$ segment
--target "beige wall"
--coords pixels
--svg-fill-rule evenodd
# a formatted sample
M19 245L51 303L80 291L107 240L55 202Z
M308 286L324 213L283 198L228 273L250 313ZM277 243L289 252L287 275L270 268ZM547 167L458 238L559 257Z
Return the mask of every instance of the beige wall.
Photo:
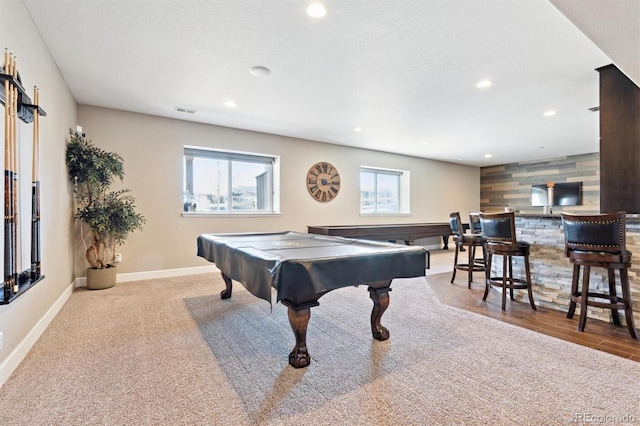
M196 256L196 239L199 234L207 232L281 231L286 230L306 232L306 225L372 224L377 223L446 222L451 211L459 210L465 215L470 211L478 211L480 206L479 168L278 136L81 105L78 111L78 123L97 146L123 155L125 162L125 187L133 191L140 213L146 216L147 222L143 231L132 234L125 244L118 249L124 256L118 273L149 271L209 265L206 261ZM281 215L274 217L204 217L200 218L182 217L182 153L184 144L278 155L281 161ZM359 215L359 169L360 165L377 166L411 171L411 216L363 217ZM309 167L320 160L330 162L339 170L342 182L341 190L336 200L325 204L316 201L306 192L305 179ZM82 276L86 267L81 257L76 263L78 276Z
M69 127L75 125L77 113L76 103L66 85L20 0L2 0L0 16L0 39L3 47L7 47L17 58L19 71L23 85L31 97L34 84L40 88L40 104L48 115L40 120L40 152L42 263L42 271L46 278L8 305L0 305L0 330L3 334L3 347L0 351L0 385L21 357L19 352L29 350L27 341L36 339L44 326L41 321L73 282L73 267L72 242L70 238L71 217L70 197L64 160L65 137ZM32 125L23 125L28 132L32 132Z

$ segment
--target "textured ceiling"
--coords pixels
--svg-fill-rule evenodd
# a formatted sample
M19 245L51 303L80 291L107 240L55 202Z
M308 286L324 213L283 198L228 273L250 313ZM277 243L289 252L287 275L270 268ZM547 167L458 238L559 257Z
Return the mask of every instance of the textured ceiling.
M578 1L572 0L548 0L561 12L581 31L612 59L612 62L640 88L640 0L582 0Z
M324 18L312 19L305 12L308 1L278 0L23 0L78 103L326 142L481 166L541 159L598 151L598 114L587 109L598 104L598 68L613 62L575 25L547 0L325 0L328 10ZM255 77L248 72L253 65L268 66L272 71L268 77ZM481 79L492 79L495 85L482 91L474 86ZM194 115L176 112L175 107L196 109ZM545 110L558 110L558 114L549 118L542 115ZM224 105L229 99L238 103L234 109Z

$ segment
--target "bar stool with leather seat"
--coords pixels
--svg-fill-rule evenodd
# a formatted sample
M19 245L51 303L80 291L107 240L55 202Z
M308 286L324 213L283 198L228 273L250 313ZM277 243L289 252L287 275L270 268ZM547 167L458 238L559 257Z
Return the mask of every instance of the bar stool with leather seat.
M618 310L624 310L627 327L633 339L638 339L638 334L634 326L629 281L627 270L631 267L631 252L626 249L626 212L617 212L594 215L578 215L565 213L561 214L565 235L565 253L573 265L573 271L568 318L572 318L578 303L580 307L580 315L577 330L582 332L585 328L588 306L610 309L613 324L621 325ZM590 267L599 267L607 269L609 292L590 290ZM620 278L621 296L616 295L615 270L619 271ZM580 267L584 267L581 290L579 288Z
M486 271L486 283L483 301L486 301L491 286L502 288L502 311L506 309L506 294L508 288L511 300L515 299L513 289L527 289L531 309L537 310L533 297L529 263L530 245L527 241L516 241L515 212L495 213L480 213L480 217L482 233L485 243L485 250L487 254ZM513 256L524 258L525 278L513 278ZM491 276L493 256L503 256L502 277Z
M481 229L480 218L479 213L470 212L469 215L469 224L470 232L474 234L481 234L482 230Z
M481 235L482 232L479 213L475 212L469 212L469 230L472 234L476 234ZM483 258L475 258L475 264L479 264L484 266L486 261L484 254L483 253ZM484 245L483 248L484 251Z
M454 282L457 270L463 270L468 272L468 287L470 290L473 279L473 272L485 272L484 262L485 256L483 240L481 235L477 234L465 234L459 212L450 213L450 226L453 236L453 240L455 244L454 265L451 283ZM458 255L460 251L464 251L467 247L468 257L467 263L458 263ZM483 255L482 259L476 259L476 248L481 246Z

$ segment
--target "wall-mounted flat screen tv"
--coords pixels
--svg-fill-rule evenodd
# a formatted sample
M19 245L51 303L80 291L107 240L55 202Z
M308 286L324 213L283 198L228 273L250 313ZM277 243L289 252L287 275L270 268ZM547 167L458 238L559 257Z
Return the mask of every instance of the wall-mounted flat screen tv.
M582 204L582 182L572 182L568 183L555 183L553 194L553 205L558 206L573 206ZM541 184L539 185L532 185L532 206L543 206L548 205L548 199L547 184Z

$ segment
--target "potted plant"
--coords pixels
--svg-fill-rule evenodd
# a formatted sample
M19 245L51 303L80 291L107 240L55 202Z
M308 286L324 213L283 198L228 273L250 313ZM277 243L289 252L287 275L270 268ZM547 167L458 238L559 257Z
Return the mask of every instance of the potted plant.
M70 130L70 137L66 146L66 162L76 204L74 218L81 222L81 232L83 225L89 229L88 242L80 235L86 249L85 256L90 266L87 270L87 288L92 289L112 288L116 280L116 268L113 263L116 244L121 245L132 231L142 228L146 219L135 210L134 197L129 194L130 190L124 189L113 191L109 188L116 179L123 180L124 174L124 159L116 153L108 152L93 145L92 141L85 138L85 134Z

